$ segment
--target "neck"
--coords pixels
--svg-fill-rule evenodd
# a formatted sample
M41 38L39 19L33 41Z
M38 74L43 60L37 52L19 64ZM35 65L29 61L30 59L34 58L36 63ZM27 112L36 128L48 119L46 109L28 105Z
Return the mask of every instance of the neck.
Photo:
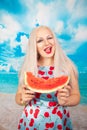
M43 66L48 66L53 65L53 58L40 58L38 61L38 65Z

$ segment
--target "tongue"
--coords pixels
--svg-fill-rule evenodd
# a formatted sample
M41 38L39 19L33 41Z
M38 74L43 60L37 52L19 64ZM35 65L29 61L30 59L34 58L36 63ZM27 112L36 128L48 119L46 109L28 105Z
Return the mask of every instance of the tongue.
M46 53L50 53L51 52L50 48L49 48L45 50Z

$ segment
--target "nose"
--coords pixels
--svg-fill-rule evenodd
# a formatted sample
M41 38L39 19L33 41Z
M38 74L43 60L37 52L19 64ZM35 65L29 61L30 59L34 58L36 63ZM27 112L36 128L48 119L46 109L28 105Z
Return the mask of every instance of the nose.
M48 46L49 42L46 38L45 43L46 46L47 44Z

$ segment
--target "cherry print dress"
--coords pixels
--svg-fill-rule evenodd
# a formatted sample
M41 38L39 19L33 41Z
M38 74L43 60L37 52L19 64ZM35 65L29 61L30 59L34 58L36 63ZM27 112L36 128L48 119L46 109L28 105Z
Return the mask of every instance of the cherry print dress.
M57 94L57 92L53 92L51 93L45 93L47 94L43 93L42 94L40 93L36 93L35 98L36 99L31 100L28 104L24 109L18 125L18 130L72 130L72 125L69 112L67 108L67 107L60 106L58 103ZM54 67L52 66L48 66L44 67L40 66L38 68L38 77L42 77L46 79L51 78L53 77L53 73Z

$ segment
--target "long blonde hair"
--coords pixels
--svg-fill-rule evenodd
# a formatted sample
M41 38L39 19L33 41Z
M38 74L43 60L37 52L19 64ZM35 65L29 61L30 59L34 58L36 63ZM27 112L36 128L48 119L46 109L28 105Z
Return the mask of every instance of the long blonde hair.
M24 62L20 71L19 82L19 84L23 84L24 82L24 72L28 71L33 73L36 77L37 75L37 55L36 40L36 34L38 29L43 28L43 29L46 28L51 31L51 32L53 35L55 41L56 47L54 58L54 75L55 77L60 76L60 75L62 71L69 74L69 76L71 72L74 72L74 74L77 78L78 73L77 75L77 70L74 64L65 54L62 49L55 35L52 31L51 29L46 26L41 26L37 27L33 30L32 31L30 35L28 44L27 49L26 55L24 61Z

